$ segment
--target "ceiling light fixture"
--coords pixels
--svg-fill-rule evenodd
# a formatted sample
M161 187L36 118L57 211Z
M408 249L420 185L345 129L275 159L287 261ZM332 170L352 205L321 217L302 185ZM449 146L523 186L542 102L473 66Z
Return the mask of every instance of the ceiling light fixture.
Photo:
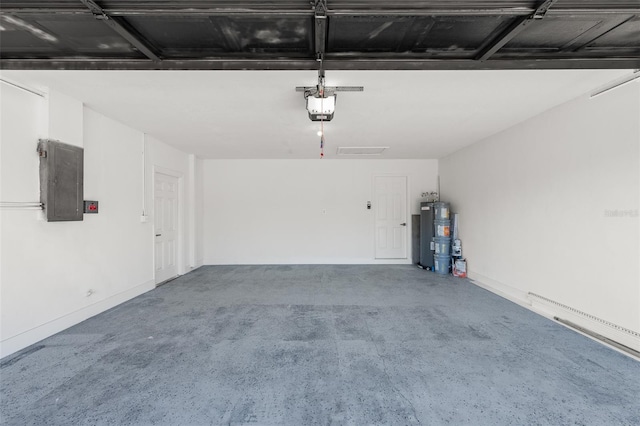
M636 69L631 76L629 76L621 80L617 80L610 84L606 87L594 93L590 97L590 99L594 98L603 94L632 82L640 78L640 69Z
M335 112L336 98L336 92L355 92L364 90L363 86L325 86L325 75L322 66L318 71L318 84L315 86L300 86L296 87L296 91L303 92L309 117L313 121L332 121Z
M336 91L362 91L365 89L361 86L325 86L325 72L323 68L323 53L319 51L317 59L319 63L318 74L318 83L315 87L305 86L298 86L295 90L304 93L308 115L311 120L320 122L320 130L316 133L320 138L320 159L324 158L325 137L324 134L324 122L332 120L335 112L336 96ZM323 0L317 0L316 6L321 5L326 11L326 5ZM318 14L315 19L319 19ZM320 18L325 18L325 16L320 16Z
M306 105L309 117L312 121L329 121L333 118L335 111L336 95L334 94L326 97L322 97L308 96L306 99Z

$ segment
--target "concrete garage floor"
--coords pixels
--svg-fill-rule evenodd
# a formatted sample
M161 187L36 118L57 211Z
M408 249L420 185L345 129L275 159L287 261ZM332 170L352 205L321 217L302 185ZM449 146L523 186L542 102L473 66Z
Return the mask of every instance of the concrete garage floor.
M204 267L2 360L1 369L1 422L8 425L137 424L205 425L210 424L293 425L338 424L425 424L516 425L533 424L640 425L640 363L460 279L440 277L412 266L304 266L226 266Z

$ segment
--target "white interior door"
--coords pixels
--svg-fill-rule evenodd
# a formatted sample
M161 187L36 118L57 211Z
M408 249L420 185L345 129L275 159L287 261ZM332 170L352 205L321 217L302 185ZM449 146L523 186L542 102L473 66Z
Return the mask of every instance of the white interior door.
M160 173L155 173L154 200L155 261L155 283L158 284L177 276L178 234L178 178Z
M381 176L374 178L375 207L375 221L376 241L375 258L380 259L407 259L407 177Z

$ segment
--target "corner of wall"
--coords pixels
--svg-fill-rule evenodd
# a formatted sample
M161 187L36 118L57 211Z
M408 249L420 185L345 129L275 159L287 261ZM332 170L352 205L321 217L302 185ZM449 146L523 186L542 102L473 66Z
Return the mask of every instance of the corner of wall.
M639 174L640 154L640 88L626 86L594 99L582 95L439 160L441 194L460 214L460 229L464 254L482 275L470 268L469 276L478 285L547 317L571 318L577 324L631 347L638 347L637 335L640 331L640 269L623 265L637 265L638 245L629 235L638 235L637 209L640 198ZM531 298L534 293L552 301L545 304Z

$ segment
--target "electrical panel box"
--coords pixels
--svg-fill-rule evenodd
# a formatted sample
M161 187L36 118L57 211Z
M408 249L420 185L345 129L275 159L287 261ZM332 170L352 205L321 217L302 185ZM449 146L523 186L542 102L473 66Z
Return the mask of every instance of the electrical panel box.
M83 148L48 139L39 140L37 151L40 157L40 199L44 206L46 221L83 221Z

